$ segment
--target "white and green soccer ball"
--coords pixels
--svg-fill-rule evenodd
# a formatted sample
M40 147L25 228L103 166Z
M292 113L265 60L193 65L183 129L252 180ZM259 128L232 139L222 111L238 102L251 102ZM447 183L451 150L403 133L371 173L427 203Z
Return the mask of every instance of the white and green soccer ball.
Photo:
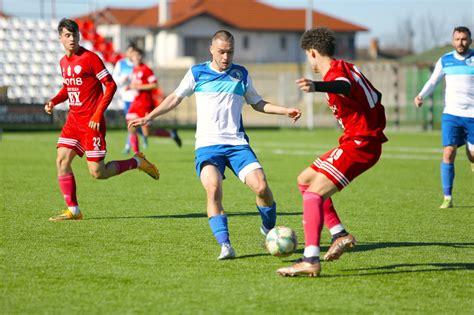
M298 243L296 234L291 228L283 226L278 226L268 232L265 243L267 249L271 255L279 257L285 257L291 255L297 248Z

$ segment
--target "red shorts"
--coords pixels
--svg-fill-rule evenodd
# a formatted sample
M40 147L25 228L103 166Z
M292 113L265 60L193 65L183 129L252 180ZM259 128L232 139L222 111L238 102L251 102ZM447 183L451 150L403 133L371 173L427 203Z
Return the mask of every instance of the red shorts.
M331 150L315 160L310 167L316 171L324 174L329 179L341 190L351 182L356 177L375 165L381 156L382 142L375 140L355 140L350 139L340 142L339 146Z
M138 118L142 118L144 117L154 109L154 106L152 101L148 102L140 101L141 100L137 100L132 103L128 112L126 116L126 120L130 120Z
M57 144L57 148L62 147L68 148L74 150L81 158L86 152L86 157L88 161L93 161L97 162L103 160L106 154L106 140L105 142L106 130L105 120L102 116L100 123L100 131L92 130L88 125L91 117L86 117L84 118L69 114L65 124L62 130Z

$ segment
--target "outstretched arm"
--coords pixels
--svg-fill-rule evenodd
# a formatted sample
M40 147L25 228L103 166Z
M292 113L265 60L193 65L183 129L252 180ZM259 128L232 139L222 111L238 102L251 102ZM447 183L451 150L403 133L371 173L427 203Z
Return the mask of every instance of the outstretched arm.
M351 87L350 83L344 80L336 80L324 82L322 81L314 81L305 78L301 78L297 80L296 79L296 83L301 90L305 92L323 92L336 94L349 95Z
M141 84L133 83L129 85L130 90L131 89L134 89L140 91L149 91L154 89L158 87L157 81L153 83Z
M423 99L432 94L435 88L439 81L443 78L444 74L442 67L441 59L440 58L437 62L432 74L431 75L429 79L425 84L420 92L414 99L414 103L416 107L421 107L423 104Z
M158 107L157 107L151 112L144 117L143 118L139 118L132 120L128 123L128 127L137 127L142 126L150 122L155 118L164 114L170 111L174 108L180 104L183 98L179 97L174 93L172 93L165 98Z
M67 89L65 85L63 83L63 86L56 96L46 103L44 109L47 114L51 115L52 113L53 107L67 100L68 98Z
M100 122L103 116L105 111L111 102L115 93L117 89L117 85L110 75L107 76L102 83L105 87L105 91L103 96L98 106L89 123L89 127L95 130L99 130L100 126Z
M295 122L301 117L301 112L299 109L290 107L286 107L270 103L264 100L262 100L257 103L250 106L252 106L254 110L264 113L271 114L285 115L293 119L294 123Z

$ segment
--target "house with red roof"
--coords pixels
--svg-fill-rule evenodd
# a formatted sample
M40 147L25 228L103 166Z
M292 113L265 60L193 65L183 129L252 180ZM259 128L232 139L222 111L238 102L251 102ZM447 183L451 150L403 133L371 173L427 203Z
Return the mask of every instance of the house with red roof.
M254 0L177 0L171 1L161 0L158 5L140 9L108 7L77 18L79 20L92 20L101 35L113 42L115 49L123 51L129 43L134 42L146 51L148 63L161 67L182 65L187 66L193 63L209 60L210 37L219 29L226 29L235 36L235 61L239 63L285 63L304 62L304 54L299 47L299 40L305 29L305 10L279 8ZM368 31L365 27L316 11L312 12L313 27L326 26L335 31L337 40L337 57L351 59L355 58L355 37L358 32Z

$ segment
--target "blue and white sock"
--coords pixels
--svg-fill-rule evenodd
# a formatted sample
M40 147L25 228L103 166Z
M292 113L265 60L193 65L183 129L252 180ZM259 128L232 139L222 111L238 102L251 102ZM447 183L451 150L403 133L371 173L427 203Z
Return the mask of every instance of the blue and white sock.
M226 244L230 244L228 229L228 225L227 216L223 215L216 215L218 216L213 216L208 219L210 227L217 241L220 245Z
M264 207L256 205L257 208L261 216L262 222L262 226L264 229L266 233L275 227L276 221L276 202L275 202L269 207Z
M450 164L442 162L440 167L441 171L441 178L442 182L443 192L445 196L451 196L452 194L453 183L455 175L454 166L454 164Z
M131 143L130 138L131 134L129 133L128 132L127 139L125 146L125 150L130 150L131 146Z

